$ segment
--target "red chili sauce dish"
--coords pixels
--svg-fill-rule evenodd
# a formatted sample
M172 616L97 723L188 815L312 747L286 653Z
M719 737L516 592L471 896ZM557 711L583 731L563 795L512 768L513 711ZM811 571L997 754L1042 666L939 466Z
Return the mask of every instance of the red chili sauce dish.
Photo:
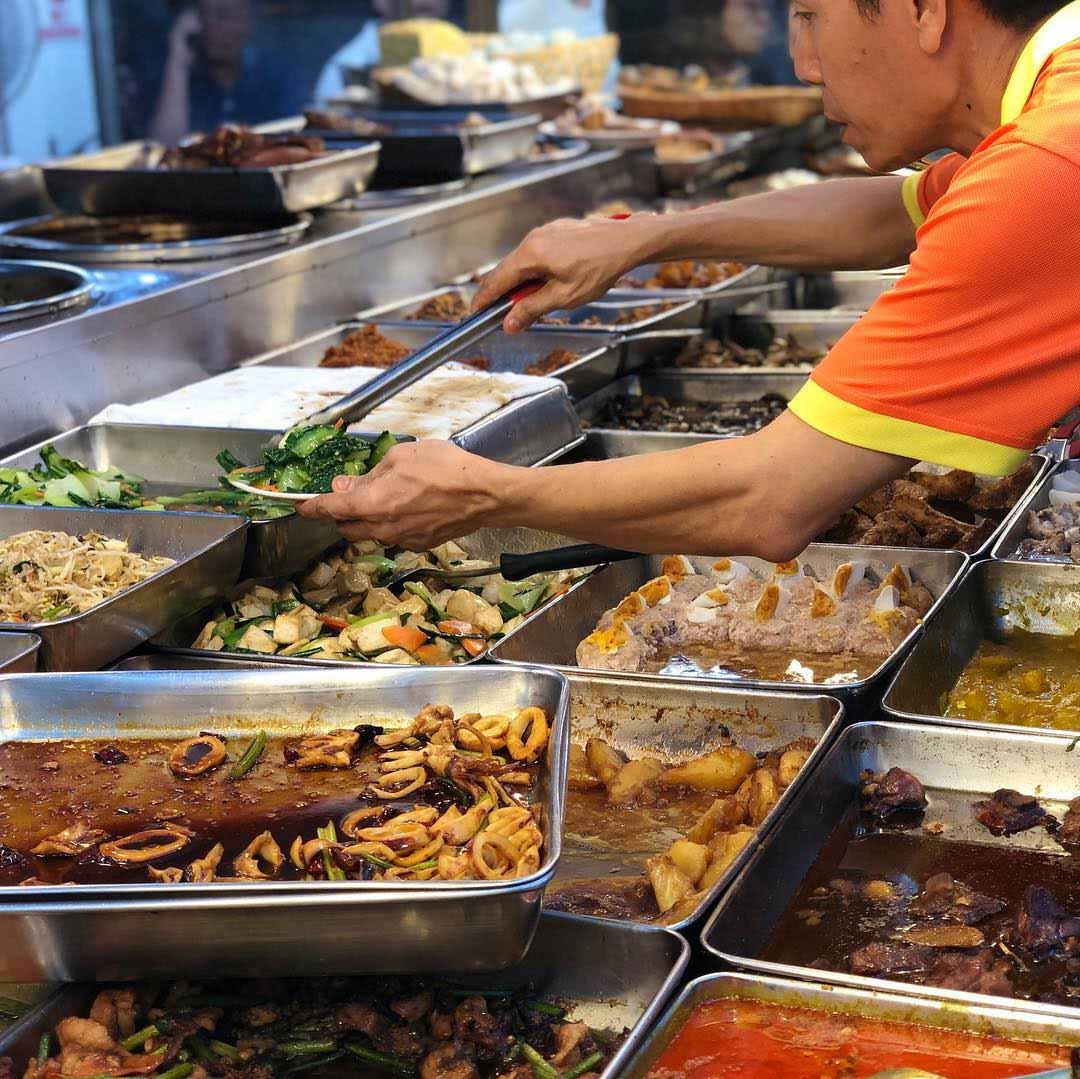
M915 1068L947 1079L999 1079L1067 1066L1071 1052L1068 1048L779 1005L735 999L714 1001L698 1007L647 1075L649 1079L713 1079L720 1077L806 1079L864 1079L892 1069Z

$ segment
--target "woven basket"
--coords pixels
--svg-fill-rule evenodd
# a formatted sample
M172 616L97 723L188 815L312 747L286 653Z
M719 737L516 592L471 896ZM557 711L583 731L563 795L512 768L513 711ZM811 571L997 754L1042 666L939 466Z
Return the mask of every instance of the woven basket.
M739 130L756 127L775 126L796 126L822 111L822 94L818 88L780 86L694 92L657 90L620 84L619 91L623 113L628 116L705 123L727 130Z
M609 33L527 51L506 54L513 61L532 65L546 84L570 79L587 93L597 93L602 89L618 52L620 40L617 34ZM491 39L491 35L469 35L480 47Z

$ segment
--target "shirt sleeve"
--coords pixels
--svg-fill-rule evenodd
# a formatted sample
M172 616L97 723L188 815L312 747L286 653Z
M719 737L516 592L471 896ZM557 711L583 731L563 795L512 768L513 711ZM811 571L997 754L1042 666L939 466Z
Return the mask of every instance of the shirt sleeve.
M921 227L935 204L947 191L957 171L968 159L957 153L951 153L933 163L929 168L909 176L905 179L903 187L903 196L905 207L916 228Z
M1018 468L1061 416L1080 403L1080 359L1075 330L1080 321L1080 293L1075 287L1075 252L1080 249L1080 217L1074 209L1080 196L1080 166L1047 150L1016 141L985 148L958 173L921 229L908 273L837 343L790 405L792 412L816 429L849 444L985 474L1006 475Z

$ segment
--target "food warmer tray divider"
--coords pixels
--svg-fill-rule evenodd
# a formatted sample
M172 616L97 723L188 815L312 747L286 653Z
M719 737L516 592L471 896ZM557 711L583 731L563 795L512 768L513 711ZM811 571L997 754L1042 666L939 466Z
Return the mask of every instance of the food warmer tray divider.
M602 299L567 312L556 313L571 320L568 325L535 324L528 332L571 332L597 334L630 334L659 329L698 329L701 325L701 312L695 300L676 301L674 306L662 311L664 303L675 302L650 299L637 302L627 299L612 300ZM400 300L359 311L354 319L361 322L375 322L381 326L403 323L409 326L448 326L454 323L411 319L409 315L427 301L447 294L460 293L471 301L478 289L477 284L447 285ZM624 312L648 307L656 308L655 313L631 322L620 324L614 321ZM582 326L581 322L592 317L611 319L610 323L603 326Z
M0 674L6 675L11 674L33 673L37 670L38 653L41 646L41 638L34 634L14 631L0 633Z
M1043 804L1057 802L1063 809L1080 788L1080 759L1067 751L1069 741L1043 732L946 728L918 724L875 721L848 726L802 787L781 824L758 845L741 873L720 901L701 934L707 962L722 968L748 970L768 976L947 1001L966 1006L1003 1007L1049 1017L1080 1020L1080 1010L1058 1005L958 991L767 961L761 954L834 829L858 797L860 772L901 767L919 778L928 792L931 820L946 819L949 838L1000 846L1011 844L1057 850L1042 832L995 839L975 819L971 803L998 790L1004 777L1019 790L1037 791Z
M1079 732L965 720L942 715L945 699L984 640L999 640L1022 619L1024 628L1036 633L1072 633L1080 630L1080 565L1051 563L984 561L971 565L957 588L951 593L897 673L883 696L882 707L887 715L901 720L963 728L1038 734L1074 740ZM1052 601L1055 617L1044 612L1048 601Z
M136 884L0 887L0 930L6 945L0 953L0 980L55 981L217 976L226 968L239 977L425 972L471 973L503 969L522 959L536 930L543 895L561 851L569 735L569 686L559 674L534 668L482 666L466 672L443 668L305 672L252 670L218 671L111 672L40 678L28 675L0 678L0 720L9 740L170 736L184 739L197 729L213 729L239 741L261 728L272 736L353 726L362 717L407 724L427 703L448 703L457 714L542 706L554 728L535 793L543 809L544 855L537 872L516 880L395 884L384 882L276 882L244 884Z
M539 114L492 116L482 125L467 124L468 110L457 110L444 112L392 110L363 110L351 116L391 128L390 132L376 136L381 146L378 165L371 183L384 187L454 179L475 176L525 159L533 147L542 118ZM303 134L323 137L328 145L365 143L371 140L346 132L304 129ZM279 125L263 125L258 130L287 130Z
M86 424L1 460L0 466L32 469L39 461L41 447L51 442L62 456L72 458L95 470L114 466L144 478L148 494L178 494L186 490L217 489L222 471L214 457L225 448L241 460L255 462L270 440L281 435L279 431L115 423ZM247 533L246 548L240 576L246 579L283 576L299 571L341 537L334 526L295 515L250 523ZM213 598L236 580L219 580ZM176 516L139 511L141 516L153 519Z
M617 679L632 678L667 683L673 676L638 672L593 671L576 665L576 645L591 633L602 614L619 603L627 594L662 573L663 556L654 555L610 565L575 585L556 604L537 613L511 635L496 644L488 654L497 662L536 664L574 675L607 675ZM863 547L813 543L798 558L820 579L828 579L839 565L854 559L863 560L882 578L897 563L910 568L916 580L925 584L936 599L922 625L930 624L953 591L970 560L961 552L888 547ZM676 677L675 682L787 693L827 694L841 700L857 719L863 708L877 704L883 682L924 631L920 625L864 680L840 685L791 683L779 681L698 676ZM773 565L751 557L739 559L765 575ZM690 558L696 566L707 567L716 556Z
M532 947L522 961L498 974L498 985L573 1002L572 1017L598 1029L628 1027L629 1034L599 1079L616 1079L636 1053L682 981L689 959L689 944L674 932L647 932L632 926L592 922L553 913L542 914ZM87 1012L99 987L84 984L64 986L0 1034L0 1054L14 1058L17 1068L36 1055L40 1038L65 1016ZM490 979L462 977L461 982L475 982L478 993L489 987Z
M44 671L94 670L118 658L191 611L203 605L208 598L236 581L243 558L247 522L235 516L197 513L160 514L123 510L81 509L0 505L0 537L30 530L60 531L75 535L95 531L108 538L126 539L137 553L170 557L175 564L112 596L82 614L73 614L48 622L0 622L0 631L30 631L42 640L37 666Z
M761 298L775 291L786 291L788 283L774 281L773 271L766 267L753 265L725 280L702 288L678 289L636 289L617 286L607 293L605 299L612 301L624 301L636 298L641 302L650 300L661 301L693 301L698 304L702 317L701 326L708 329L725 316L735 312L744 304ZM649 264L632 271L632 275L646 279L656 274L660 264Z
M557 534L521 527L510 529L482 529L457 539L472 558L487 559L497 563L501 553L530 553L572 545L575 540ZM215 602L193 613L166 629L148 642L151 648L175 656L191 659L228 660L228 655L204 649L194 649L191 645L217 606L216 597ZM393 665L365 664L344 660L321 660L273 655L258 657L237 656L232 659L252 658L262 665L277 667L321 668L336 667L356 670L360 665L393 670ZM483 655L466 660L457 666L475 665L487 658ZM229 595L242 593L251 582L241 582ZM557 603L564 597L558 597L550 602Z
M1080 460L1066 461L1056 465L1047 457L1047 464L1005 523L990 553L992 558L999 560L1013 560L1033 565L1071 564L1062 556L1061 561L1055 561L1045 556L1031 560L1020 557L1017 552L1021 541L1027 537L1027 525L1029 514L1043 510L1050 506L1050 493L1054 479L1064 473L1080 474Z
M798 275L794 280L796 307L831 310L835 313L841 313L838 309L855 314L861 314L870 308L879 296L893 288L906 271L906 267L899 269L876 271L836 271L827 273Z
M380 150L377 142L327 154L305 163L250 169L226 168L163 170L157 167L166 150L162 144L133 142L99 151L67 158L43 166L42 173L50 197L63 212L97 215L167 213L220 217L235 214L240 220L302 212L324 206L363 191L375 170Z
M1044 1017L1012 1008L1006 1000L999 1006L971 1005L962 1008L940 1001L914 998L891 992L864 990L746 973L726 972L700 976L686 985L643 1042L622 1075L622 1079L645 1079L697 1007L717 1001L749 1001L848 1016L1045 1044L1080 1045L1080 1018Z
M808 761L758 828L754 843L746 847L690 915L665 927L686 933L704 918L750 856L753 846L780 822L798 790L823 757L845 723L845 708L835 697L784 692L761 693L732 687L693 685L679 679L648 681L598 671L569 674L571 695L572 739L582 745L591 736L605 739L632 757L653 756L672 761L692 758L715 747L724 727L733 734L738 745L751 753L768 752L801 737L813 738L817 743ZM564 851L554 879L604 878L626 868L626 861L615 852L606 858L600 853L581 854L567 850L564 837ZM617 921L655 931L661 926L621 917ZM583 920L609 924L613 919L581 916Z
M581 442L576 416L567 393L578 399L617 376L621 359L619 337L566 332L509 336L497 330L466 352L472 355L483 354L490 360L493 371L523 374L525 367L561 347L581 354L583 358L551 377L563 382L566 388L549 386L528 397L515 400L454 436L453 441L470 451L512 464L533 465L564 453ZM253 357L243 366L317 367L327 349L338 344L365 324L350 322L316 333L292 345ZM412 323L389 326L379 323L378 328L383 336L415 351L444 331L443 327ZM528 414L526 425L522 426L523 411ZM534 430L543 421L549 428Z

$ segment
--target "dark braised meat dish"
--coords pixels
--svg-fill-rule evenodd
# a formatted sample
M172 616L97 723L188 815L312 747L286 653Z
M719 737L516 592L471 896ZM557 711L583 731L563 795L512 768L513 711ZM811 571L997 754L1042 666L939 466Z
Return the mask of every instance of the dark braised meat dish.
M657 290L664 289L690 289L705 288L725 281L744 271L745 265L735 262L726 262L682 260L660 263L655 274L646 279L630 275L621 279L616 287L626 289Z
M757 431L771 422L787 409L787 400L778 394L766 394L756 400L701 403L688 401L673 401L657 396L625 396L608 399L588 422L590 427L677 433L697 432L731 437Z
M406 317L409 321L459 322L470 314L470 303L464 294L458 291L451 291L441 293L430 298Z
M297 737L269 738L264 730L237 741L207 730L183 741L145 738L121 741L7 742L0 745L0 827L5 844L0 855L0 884L9 885L157 882L233 883L287 880L387 880L402 881L498 880L528 876L540 868L544 846L542 807L529 801L551 733L545 711L531 706L505 714L456 716L447 705L428 705L405 727L390 729L368 724Z
M553 350L542 358L526 366L523 371L524 374L538 376L549 376L576 362L581 358L579 354L566 349L559 348Z
M535 1074L597 1078L626 1033L595 1030L571 1018L572 1004L544 999L530 989L491 991L428 978L373 977L194 984L180 981L164 989L152 982L107 989L97 995L87 1017L65 1016L43 1040L40 1054L25 1065L24 1079L54 1079L96 1076L154 1076L158 1079L271 1079L303 1072L333 1076L418 1076L422 1079L530 1079ZM15 1061L3 1057L6 1076L15 1075Z
M412 354L412 349L383 335L376 324L367 324L347 335L338 345L331 346L324 355L318 366L328 368L343 368L359 366L382 368L393 367ZM478 355L473 357L454 358L455 363L485 371L490 369L490 363L486 356Z
M1013 508L1034 477L1034 466L1029 463L1012 476L999 480L983 480L971 473L957 470L940 475L911 470L904 478L885 484L848 510L818 540L822 542L954 549L971 553L978 550Z
M213 168L262 168L299 164L313 160L326 152L325 142L321 138L298 134L276 135L260 134L242 126L223 125L211 134L189 144L168 150L162 158L159 167L170 170L197 170Z
M976 818L995 836L1009 836L1039 826L1056 827L1057 823L1038 802L1034 797L1009 789L999 789L993 793L991 799L975 802Z
M880 822L884 822L897 815L921 813L927 806L924 788L918 778L895 766L885 773L864 772L860 777L861 783L860 793L862 811Z
M710 369L752 367L782 368L812 366L825 356L825 349L800 345L793 335L776 337L765 349L742 346L732 341L712 338L696 338L689 342L675 360L675 366L683 368L706 368Z

